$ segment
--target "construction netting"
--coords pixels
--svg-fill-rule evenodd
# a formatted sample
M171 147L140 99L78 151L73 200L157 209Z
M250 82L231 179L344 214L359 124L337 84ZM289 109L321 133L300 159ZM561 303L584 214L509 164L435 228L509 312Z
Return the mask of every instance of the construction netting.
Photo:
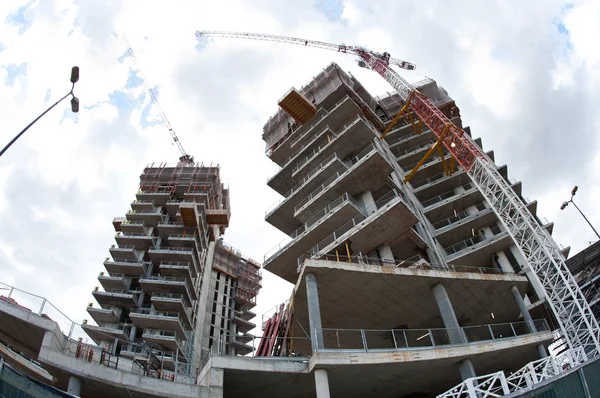
M213 268L218 271L222 272L233 278L237 279L237 288L241 290L239 293L250 298L255 298L260 289L262 280L261 269L261 265L257 262L243 255L240 251L225 243L219 242L216 247L213 263Z

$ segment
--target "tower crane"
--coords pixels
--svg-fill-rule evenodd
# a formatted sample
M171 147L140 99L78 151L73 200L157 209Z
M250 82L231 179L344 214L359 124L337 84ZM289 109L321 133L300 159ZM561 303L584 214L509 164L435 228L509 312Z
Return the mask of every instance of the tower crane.
M400 96L405 104L399 113L381 135L382 140L401 116L407 117L415 127L412 113L433 132L438 139L426 156L437 149L441 151L443 146L452 156L451 162L456 161L465 171L488 202L534 273L531 277L536 279L544 289L547 301L558 323L562 337L571 350L582 346L588 357L600 356L600 327L589 305L568 268L560 249L551 237L541 226L496 168L467 134L453 123L424 95L397 73L390 65L395 65L408 70L416 69L414 64L392 58L388 52L380 53L358 46L337 45L323 42L290 37L252 33L217 31L196 31L196 37L200 41L213 37L259 40L301 45L336 51L357 56L359 66L373 70L386 80ZM423 159L412 172L422 165ZM409 174L405 182L413 175Z
M129 42L126 36L124 34L122 38L127 48L128 52L134 63L137 69L138 77L140 77L148 93L154 104L163 123L168 130L174 142L181 154L179 161L179 165L190 165L194 164L194 158L186 152L171 125L158 100L158 99L148 81L141 73L140 67L137 61L137 59Z

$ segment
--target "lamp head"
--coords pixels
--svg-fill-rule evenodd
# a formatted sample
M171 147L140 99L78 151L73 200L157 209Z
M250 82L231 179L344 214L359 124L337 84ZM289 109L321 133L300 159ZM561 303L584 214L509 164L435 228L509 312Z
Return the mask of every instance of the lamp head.
M79 79L79 67L77 66L73 66L72 68L70 80L73 84L77 82Z
M568 202L564 201L560 208L562 210L563 210L568 206Z
M73 113L77 113L79 109L79 101L77 97L73 96L71 100L71 108Z
M572 196L576 196L575 195L578 189L578 186L575 186L572 190L571 192Z

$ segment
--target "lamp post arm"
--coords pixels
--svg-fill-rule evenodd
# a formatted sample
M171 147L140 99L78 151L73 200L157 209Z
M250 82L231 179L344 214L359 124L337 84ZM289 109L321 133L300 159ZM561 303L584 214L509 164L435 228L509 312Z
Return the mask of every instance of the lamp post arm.
M53 104L29 124L18 134L0 151L0 156L2 156L12 145L15 142L34 124L42 117L62 101L69 96L73 94L73 87L70 92Z
M575 206L582 216L586 221L592 229L600 241L600 235L593 226L588 219L571 198L570 202Z

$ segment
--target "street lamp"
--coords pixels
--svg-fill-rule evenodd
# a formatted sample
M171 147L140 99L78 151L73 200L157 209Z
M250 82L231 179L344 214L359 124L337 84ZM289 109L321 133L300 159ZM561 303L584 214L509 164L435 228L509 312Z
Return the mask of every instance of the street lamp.
M73 94L74 85L79 79L79 66L73 66L71 71L71 75L70 80L72 84L71 90L63 97L51 106L41 114L28 125L18 134L4 147L0 153L1 157L12 145L15 142L35 123L48 112L58 104L70 95L72 96L71 101L71 106L72 112L77 113L79 109L79 101L77 97Z
M572 189L571 193L571 197L569 201L564 201L560 208L562 210L563 210L567 207L569 203L572 203L580 213L592 229L600 241L600 236L587 218L575 203L574 204L573 198L578 190L578 186L576 186Z

